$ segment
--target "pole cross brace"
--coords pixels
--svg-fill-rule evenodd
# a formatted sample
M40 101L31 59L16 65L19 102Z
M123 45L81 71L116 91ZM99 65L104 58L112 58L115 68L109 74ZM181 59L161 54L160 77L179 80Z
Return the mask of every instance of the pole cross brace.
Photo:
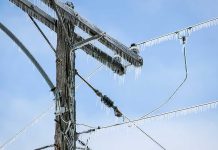
M78 42L73 45L73 50L76 50L88 44L90 44L88 43L94 40L97 40L101 38L106 35L105 31L104 33L93 36L82 41Z

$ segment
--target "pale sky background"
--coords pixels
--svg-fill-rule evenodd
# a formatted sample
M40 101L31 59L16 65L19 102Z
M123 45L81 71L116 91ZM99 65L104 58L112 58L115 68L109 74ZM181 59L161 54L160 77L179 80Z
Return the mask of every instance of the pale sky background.
M84 1L86 0L74 0L75 8L80 14L94 24L98 26L108 34L116 38L128 46L134 42L138 42L177 30L218 16L218 0L128 0L122 1L112 0L108 1L102 0ZM146 49L140 53L144 60L141 74L136 80L134 68L130 68L127 73L123 83L119 78L115 79L112 71L108 69L104 68L93 77L90 82L98 89L113 99L115 103L125 114L131 118L136 118L152 110L169 97L172 92L183 79L185 74L184 70L182 50L179 41L169 41L159 45ZM29 122L36 116L48 108L53 101L52 93L43 79L27 58L9 38L4 33L0 31L0 145L12 136ZM187 47L187 54L189 74L187 81L180 91L174 97L173 101L156 113L168 111L179 108L186 107L215 100L218 98L218 63L217 59L218 53L217 49L218 45L218 26L203 30L194 33L189 37ZM150 122L146 121L140 124L142 128L159 142L168 150L218 150L218 122L217 109L212 109L202 113L193 114L167 120L162 120ZM16 7L7 0L0 0L0 21L6 25L30 50L47 72L55 83L55 56L40 34L25 13ZM89 146L94 150L157 150L161 149L133 127L122 126L113 129L103 130L80 138L85 139L90 136L90 141ZM116 123L117 121L112 112L108 113L102 108L98 98L95 95L84 83L78 90L76 94L77 106L77 121L80 123L90 124L95 126ZM13 144L8 146L6 149L11 150L32 150L39 147L54 143L54 112L50 111L48 115L25 133L20 136ZM92 58L86 56L84 52L78 50L76 64L77 68L84 77L86 75L100 64ZM54 45L56 45L56 35L43 25L40 25ZM77 77L77 83L81 82ZM39 2L32 0L37 4Z

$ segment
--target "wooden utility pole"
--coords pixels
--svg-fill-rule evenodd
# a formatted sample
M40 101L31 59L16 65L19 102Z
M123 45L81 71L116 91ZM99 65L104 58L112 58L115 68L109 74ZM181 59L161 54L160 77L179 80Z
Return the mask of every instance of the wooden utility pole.
M40 0L54 10L55 10L58 16L58 19L52 17L44 11L37 6L32 3L28 0L8 0L10 1L20 8L30 16L38 20L52 30L57 33L57 39L56 60L56 88L53 89L55 94L56 102L56 115L55 122L56 120L55 139L55 150L76 150L76 143L77 139L76 128L76 118L75 85L75 51L72 49L80 49L97 60L102 63L109 68L115 73L119 75L125 74L126 67L120 62L121 58L125 60L134 66L139 67L143 65L143 59L136 53L115 39L111 37L97 27L93 25L86 20L74 11L72 3L64 3L58 0ZM116 57L108 55L108 54L89 42L97 39L102 44L108 48L113 51ZM90 35L90 38L85 39L73 31L76 25L78 27L89 35Z
M76 128L75 124L76 120L75 101L75 51L71 51L72 48L71 45L67 39L66 35L67 36L71 39L73 39L72 31L74 30L74 25L69 22L65 21L64 23L68 35L65 34L62 24L59 21L57 24L57 39L56 62L56 91L59 95L59 99L56 102L56 108L60 108L56 118L56 123L55 140L56 150L66 150L71 149L75 150L76 146L75 142L76 140Z

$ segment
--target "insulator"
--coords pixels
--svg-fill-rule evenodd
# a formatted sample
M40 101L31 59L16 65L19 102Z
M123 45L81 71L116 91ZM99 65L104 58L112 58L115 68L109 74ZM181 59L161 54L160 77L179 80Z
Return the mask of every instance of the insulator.
M138 55L139 53L139 49L135 43L133 43L132 45L131 43L130 49L132 52Z
M73 10L74 8L74 4L71 2L67 1L65 4L72 8Z
M105 105L109 107L109 108L114 106L114 102L108 97L105 95L101 98L101 100Z
M114 54L113 61L115 61L121 63L121 57L120 56L116 54L115 56Z

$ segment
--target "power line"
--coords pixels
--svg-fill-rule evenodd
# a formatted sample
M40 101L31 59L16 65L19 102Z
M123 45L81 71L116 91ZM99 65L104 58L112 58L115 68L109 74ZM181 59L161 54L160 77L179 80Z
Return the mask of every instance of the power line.
M107 96L102 94L101 92L96 89L88 82L79 74L77 70L76 71L77 76L78 76L93 90L96 94L98 96L101 98L101 102L102 102L108 107L113 109L114 111L115 116L118 117L123 117L127 119L129 121L131 120L123 114L118 108L119 107L115 106L113 101L108 97ZM133 122L132 122L135 127L142 133L147 137L150 139L161 148L161 149L166 150L163 146L148 134ZM91 129L85 132L82 133L89 133L94 131L96 131ZM80 132L79 134L81 134Z
M142 119L155 112L160 109L172 100L173 96L176 94L186 81L188 77L188 70L187 63L186 48L185 46L186 42L186 37L182 36L184 37L181 37L183 46L183 56L184 60L185 72L185 77L184 79L180 84L170 96L170 97L156 108L151 111L148 113L139 118L140 119ZM96 129L108 128L116 126L122 125L123 123L119 124L116 124L104 127L99 127ZM133 123L134 125L135 120L132 121L128 119L130 121L127 123ZM90 129L90 131L93 131L93 129Z
M16 43L21 49L34 65L45 80L46 82L49 86L52 92L54 93L55 86L54 85L49 77L41 66L38 62L33 56L30 52L18 38L6 27L0 22L0 27L2 31L3 31Z
M53 147L57 146L54 144L50 145L44 146L43 147L35 149L33 150L41 150Z
M123 115L124 117L125 118L129 121L140 131L142 132L140 133L142 133L146 136L156 144L161 148L161 149L166 150L159 142L156 141L158 140L156 140L143 130L137 125L128 118L127 117Z
M2 150L6 148L6 147L14 142L19 136L25 132L30 128L36 124L41 120L48 114L50 110L54 109L54 105L52 104L52 105L48 107L50 108L48 108L38 116L36 117L31 121L23 128L10 138L0 146L0 150L1 148Z
M101 102L103 103L108 107L113 109L114 111L115 116L118 117L122 117L122 113L120 111L117 106L115 106L113 101L107 96L102 94L99 90L96 89L88 82L79 74L77 70L75 71L77 76L81 79L94 91L97 96L101 98Z
M155 112L163 107L170 102L175 95L177 93L187 80L188 76L188 70L187 63L186 48L185 46L186 42L186 37L184 36L182 37L183 51L184 66L185 70L185 77L181 83L179 85L173 92L168 99L161 104L157 107L148 113L144 115L141 117L139 118L143 118Z
M87 76L86 75L86 80L88 80L100 70L103 66L104 65L100 65L95 69ZM75 87L76 89L81 86L83 82L81 82Z
M171 40L178 39L178 37L186 36L187 34L189 35L193 32L198 31L202 29L207 28L218 25L218 18L215 18L210 20L191 26L190 26L186 28L180 30L174 31L176 32L168 33L168 34L157 37L150 40L147 40L142 42L136 43L137 46L142 47L148 47L159 44L163 42Z
M124 122L110 125L104 126L101 127L101 126L96 127L89 130L87 130L91 132L85 132L85 131L80 134L88 133L103 129L106 129L119 126L125 125L131 123L135 123L141 121L151 120L157 118L169 118L173 116L177 116L186 114L193 113L201 112L205 111L209 109L214 109L218 107L218 100L217 100L215 101L214 101L206 103L196 105L184 108L178 109L172 111L166 112L159 114L154 115L145 117L143 118L140 117L140 118L129 121Z

